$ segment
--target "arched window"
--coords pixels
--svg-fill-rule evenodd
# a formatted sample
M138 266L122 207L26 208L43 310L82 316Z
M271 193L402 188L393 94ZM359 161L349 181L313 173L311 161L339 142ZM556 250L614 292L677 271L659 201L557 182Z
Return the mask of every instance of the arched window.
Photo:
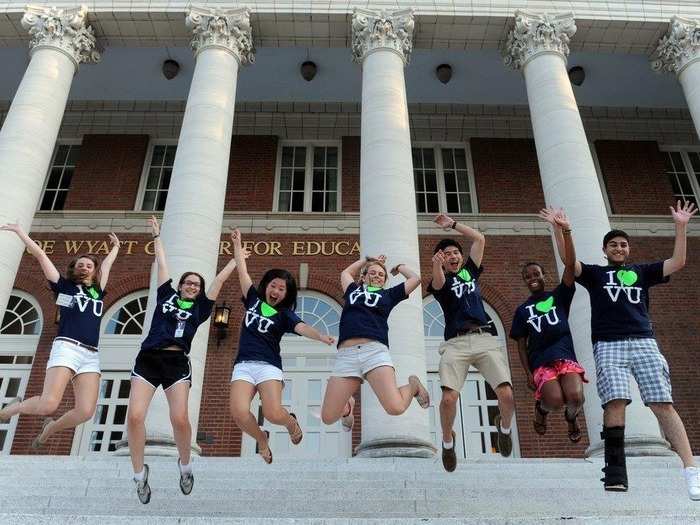
M445 324L444 315L441 306L432 296L424 301L423 317L424 325L424 337L443 337ZM488 322L486 326L486 330L493 335L504 337L504 330L496 311L484 301L484 307L487 317Z
M332 299L328 297L318 293L310 291L304 291L299 293L297 300L297 305L296 314L307 324L317 329L322 333L337 336L341 310L340 306Z
M33 298L27 294L15 290L10 297L0 329L0 334L5 335L40 335L42 326L41 318L38 307L35 304Z
M148 298L147 291L141 291L128 296L109 310L105 328L103 333L109 335L142 335Z

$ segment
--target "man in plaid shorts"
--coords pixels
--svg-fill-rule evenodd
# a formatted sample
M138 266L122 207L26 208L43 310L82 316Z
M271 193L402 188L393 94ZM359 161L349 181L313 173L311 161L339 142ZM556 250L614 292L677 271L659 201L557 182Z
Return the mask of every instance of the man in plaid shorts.
M604 488L611 491L626 491L628 487L624 445L625 413L626 405L631 402L630 375L636 380L644 403L650 408L657 418L665 436L682 459L690 499L700 500L700 470L695 466L691 449L684 426L673 406L668 363L657 347L648 312L649 298L648 289L657 284L668 282L670 275L684 267L686 259L686 231L688 222L697 211L693 203L678 204L670 209L675 225L675 243L672 258L649 264L629 264L628 259L630 253L629 236L622 230L613 230L606 234L603 241L603 250L608 262L608 266L588 265L576 261L576 281L587 289L590 295L593 349L596 366L598 392L604 409L603 439L605 447Z

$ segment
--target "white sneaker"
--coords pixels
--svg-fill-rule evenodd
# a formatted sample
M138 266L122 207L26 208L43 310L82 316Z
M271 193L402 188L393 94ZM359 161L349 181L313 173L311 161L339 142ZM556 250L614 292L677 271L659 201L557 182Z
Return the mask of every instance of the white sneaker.
M691 500L700 501L700 468L696 467L688 467L684 469L684 472L687 484L689 496Z

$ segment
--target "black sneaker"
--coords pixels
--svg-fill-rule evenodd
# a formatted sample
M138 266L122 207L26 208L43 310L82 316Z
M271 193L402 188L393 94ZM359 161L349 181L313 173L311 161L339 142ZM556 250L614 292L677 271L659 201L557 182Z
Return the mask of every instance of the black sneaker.
M149 472L149 466L146 464L144 464L144 479L139 481L135 479L137 494L139 499L142 504L147 504L150 502L151 494L151 490L148 482Z
M189 495L192 491L194 483L194 477L192 472L187 473L183 473L180 467L180 460L178 457L178 469L180 473L180 480L179 484L182 492L185 495Z
M509 457L512 452L512 441L511 434L503 434L501 427L501 418L500 414L495 417L494 422L497 429L498 434L497 441L497 447L500 454L504 457Z
M452 472L456 469L457 463L457 459L455 450L456 446L456 435L454 431L452 431L452 442L453 446L449 449L444 448L444 443L442 446L442 460L443 466L447 472Z

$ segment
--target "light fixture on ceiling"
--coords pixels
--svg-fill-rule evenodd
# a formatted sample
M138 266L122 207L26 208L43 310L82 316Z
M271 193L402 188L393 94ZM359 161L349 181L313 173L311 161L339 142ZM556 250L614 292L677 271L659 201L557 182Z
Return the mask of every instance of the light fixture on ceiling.
M446 84L451 80L452 76L452 67L448 64L442 64L436 67L436 75L438 79L441 83Z
M585 71L583 67L579 66L574 66L568 70L568 75L571 83L576 86L581 86L585 79Z
M311 81L315 76L317 72L317 65L313 61L307 60L301 64L300 69L301 76L307 81Z
M180 66L178 62L172 59L168 59L163 62L162 68L162 72L164 76L167 80L171 80L176 77L179 72Z

